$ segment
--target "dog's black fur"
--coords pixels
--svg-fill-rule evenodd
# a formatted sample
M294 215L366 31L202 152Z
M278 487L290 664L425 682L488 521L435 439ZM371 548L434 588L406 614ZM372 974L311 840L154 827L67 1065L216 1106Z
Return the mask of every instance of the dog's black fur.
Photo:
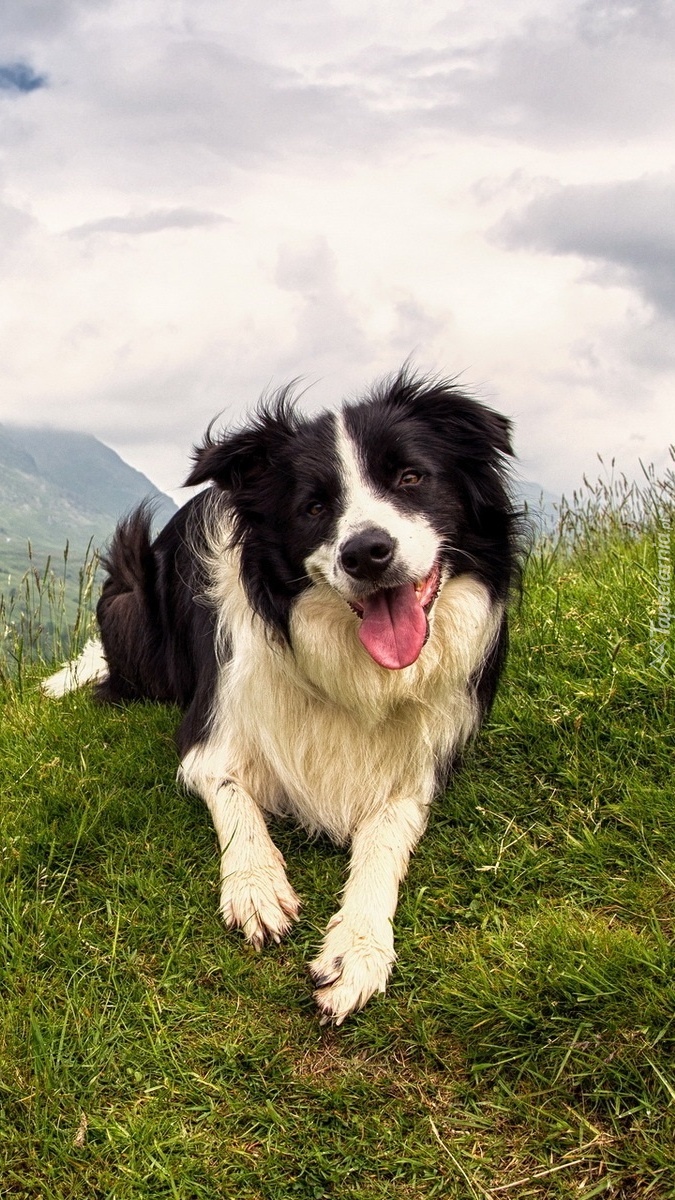
M448 383L426 382L405 372L375 390L367 400L345 407L346 426L361 448L369 476L385 494L399 465L412 461L429 470L427 487L395 498L403 510L424 512L444 539L443 560L451 576L468 571L486 584L495 600L505 601L518 581L519 519L506 488L504 459L512 453L509 422ZM100 701L144 699L177 703L186 713L177 738L181 754L204 734L216 673L213 612L203 598L207 583L203 558L206 514L211 505L210 491L188 500L152 543L150 534L151 510L144 505L119 525L103 563L107 573L97 614L110 675L96 690ZM306 556L329 535L339 512L340 484L329 413L308 420L298 414L286 388L261 406L253 420L242 430L215 439L209 429L185 485L213 482L220 493L218 500L233 522L233 540L241 547L241 579L252 607L273 635L289 640L289 615L295 598L312 583L303 566ZM490 709L505 659L508 638L506 618L499 638L474 682L483 715ZM309 504L316 500L326 507L318 519L306 515Z

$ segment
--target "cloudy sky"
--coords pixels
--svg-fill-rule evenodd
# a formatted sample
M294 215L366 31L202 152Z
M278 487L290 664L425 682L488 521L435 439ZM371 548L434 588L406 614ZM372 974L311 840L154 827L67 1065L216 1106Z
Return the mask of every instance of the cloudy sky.
M452 375L515 420L522 475L556 491L573 489L584 471L596 474L598 452L632 473L639 457L662 465L675 434L675 0L468 0L322 0L0 0L0 421L56 425L94 432L174 496L185 474L189 447L217 411L236 422L263 390L302 376L309 408L337 402L411 357L422 369Z

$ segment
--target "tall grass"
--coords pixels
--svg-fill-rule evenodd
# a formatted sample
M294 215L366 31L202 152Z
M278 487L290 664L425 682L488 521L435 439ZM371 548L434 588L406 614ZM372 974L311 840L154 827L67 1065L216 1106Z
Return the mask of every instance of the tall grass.
M563 497L559 510L557 524L551 540L569 551L595 550L607 539L634 539L656 529L670 527L675 511L675 469L669 466L661 475L657 475L655 467L642 465L642 480L629 480L623 472L617 472L614 458L606 470L602 457L597 455L604 472L593 483L584 475L582 486L573 492L571 499ZM675 445L669 448L671 462L675 463Z
M84 554L73 565L69 543L65 546L61 563L57 563L49 556L43 566L37 563L30 541L27 546L26 569L14 586L11 577L0 595L0 682L12 680L21 688L25 667L40 664L52 666L67 657L78 654L92 629L97 592L98 553L90 542Z

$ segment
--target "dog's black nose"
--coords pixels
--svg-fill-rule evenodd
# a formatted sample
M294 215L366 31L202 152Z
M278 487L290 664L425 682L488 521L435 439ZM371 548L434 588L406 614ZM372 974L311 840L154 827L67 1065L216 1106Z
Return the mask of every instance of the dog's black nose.
M340 559L343 569L354 579L376 581L382 576L392 560L396 543L384 529L371 526L350 537L343 545L340 552Z

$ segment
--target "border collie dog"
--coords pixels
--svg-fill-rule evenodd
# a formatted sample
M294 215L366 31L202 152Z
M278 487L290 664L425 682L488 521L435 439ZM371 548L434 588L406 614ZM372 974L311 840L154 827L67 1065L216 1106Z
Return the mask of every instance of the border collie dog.
M300 903L267 828L267 816L291 816L312 834L321 832L352 848L348 882L310 971L321 1016L338 1024L386 985L395 957L392 925L400 882L426 824L431 799L491 706L507 649L507 602L517 573L517 520L506 486L506 456L511 454L508 421L447 382L420 378L405 370L361 400L311 418L299 414L287 388L261 404L244 428L214 436L211 428L195 454L187 485L212 484L189 501L151 543L149 512L143 507L118 526L105 561L107 575L97 612L102 639L46 685L53 695L96 678L99 699L115 703L138 699L175 702L184 712L178 735L180 780L210 808L221 851L220 910L227 926L240 928L253 947L280 940L297 918Z

